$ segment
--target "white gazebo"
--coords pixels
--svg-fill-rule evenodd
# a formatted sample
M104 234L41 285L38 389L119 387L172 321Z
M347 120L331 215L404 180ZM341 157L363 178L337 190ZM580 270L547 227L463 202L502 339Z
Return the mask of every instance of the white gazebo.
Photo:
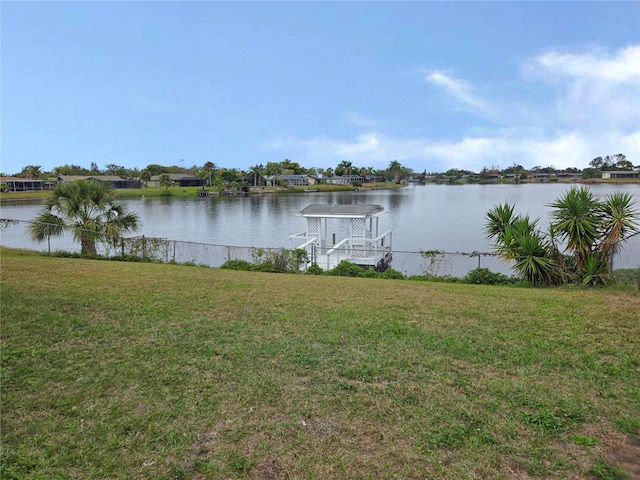
M311 204L295 215L307 218L307 230L290 236L291 248L301 248L306 250L311 264L316 264L326 270L333 268L341 261L345 260L367 268L374 268L379 271L387 270L391 261L392 232L389 230L379 234L379 217L386 213L383 206L374 204L352 205L335 205ZM346 238L335 238L340 226L344 229L345 223L349 224Z

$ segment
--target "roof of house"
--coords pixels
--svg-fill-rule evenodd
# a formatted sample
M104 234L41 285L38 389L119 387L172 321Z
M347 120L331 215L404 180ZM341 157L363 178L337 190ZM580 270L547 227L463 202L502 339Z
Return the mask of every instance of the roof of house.
M112 182L117 181L124 181L127 180L119 176L111 175L59 175L57 178L63 181L63 182L81 180L90 180L90 179L102 181L108 181Z
M337 205L315 204L310 204L296 215L306 217L339 218L362 218L375 217L385 213L384 207L376 204L363 204L359 205L347 204Z
M173 181L186 180L184 179L191 180L195 180L193 179L202 180L202 178L187 174L166 174L155 175L151 177L152 182L153 181L159 181L161 176L164 175L168 175L171 180Z
M37 179L33 179L17 177L0 177L0 181L1 183L12 182L42 182L47 180Z

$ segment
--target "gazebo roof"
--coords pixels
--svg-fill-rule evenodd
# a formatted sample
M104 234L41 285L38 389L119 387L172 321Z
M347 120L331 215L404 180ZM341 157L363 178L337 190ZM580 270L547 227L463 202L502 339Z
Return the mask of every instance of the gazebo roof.
M376 204L363 204L359 205L347 204L338 205L312 204L306 207L296 215L304 217L333 218L365 218L376 217L385 213L384 207Z

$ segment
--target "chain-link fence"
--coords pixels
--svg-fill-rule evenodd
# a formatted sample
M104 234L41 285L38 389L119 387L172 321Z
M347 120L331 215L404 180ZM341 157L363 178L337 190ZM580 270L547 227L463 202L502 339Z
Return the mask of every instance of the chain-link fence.
M140 257L156 261L194 264L212 267L218 267L231 260L241 260L254 263L269 256L275 257L285 249L271 248L259 248L209 244L138 236L119 239L116 243L98 242L96 248L98 254L109 257L122 255ZM433 250L419 252L393 251L388 266L406 276L418 276L425 275L441 277L446 276L462 278L469 272L477 268L486 268L493 272L509 275L515 275L513 269L494 253L474 251L469 253ZM0 219L0 245L5 247L53 253L60 251L80 253L80 243L68 232L58 236L50 235L41 242L32 239L30 230L34 222ZM612 262L613 270L640 269L640 234L636 234L620 242L620 246ZM366 257L366 252L360 252L357 256ZM343 258L348 256L346 251Z
M636 280L639 291L640 289L640 231L618 243L618 247L615 254L612 258L611 263L611 270L621 273L626 273L630 281L632 276L634 276Z

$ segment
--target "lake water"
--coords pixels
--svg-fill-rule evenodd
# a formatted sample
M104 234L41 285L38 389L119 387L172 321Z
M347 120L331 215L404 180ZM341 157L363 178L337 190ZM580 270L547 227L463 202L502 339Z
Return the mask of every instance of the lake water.
M142 226L137 235L211 244L262 247L290 247L289 235L306 230L306 220L294 215L310 203L331 204L381 204L389 213L380 219L380 232L393 229L393 251L441 250L451 252L491 251L492 247L483 234L486 212L495 205L506 201L516 206L516 211L542 218L541 225L547 225L550 209L545 206L570 188L565 184L465 185L458 186L427 184L398 189L361 192L339 192L292 194L266 194L247 197L173 198L156 197L126 200L127 206L141 216ZM3 219L32 220L41 207L33 203L5 202L0 207L0 215ZM640 203L640 184L595 184L588 186L599 198L614 191L628 192L635 195Z

